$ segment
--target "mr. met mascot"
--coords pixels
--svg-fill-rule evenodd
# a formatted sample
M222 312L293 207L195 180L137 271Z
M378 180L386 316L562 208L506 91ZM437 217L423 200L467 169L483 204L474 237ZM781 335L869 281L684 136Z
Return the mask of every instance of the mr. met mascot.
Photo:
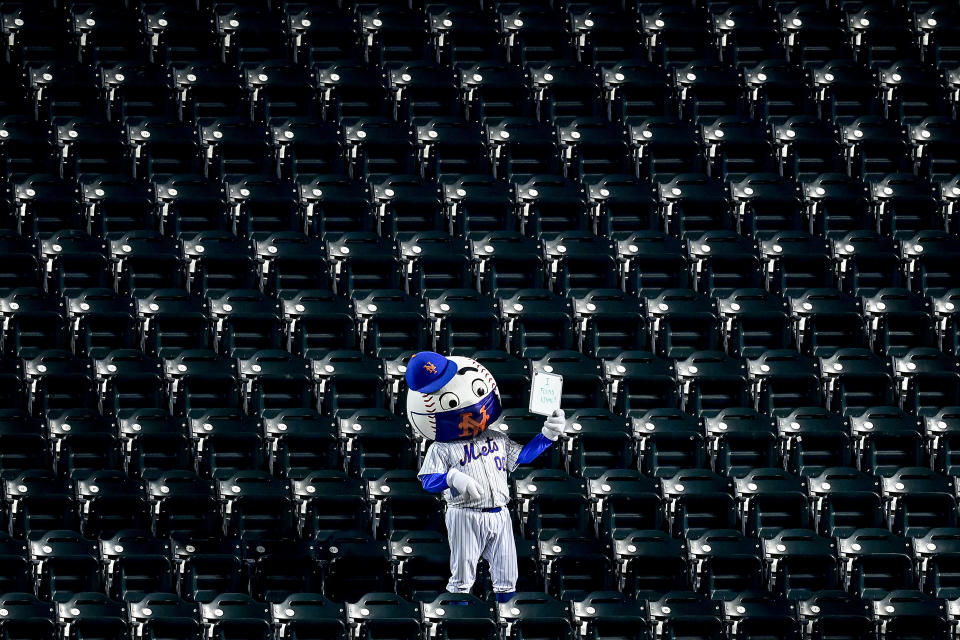
M474 584L477 563L481 555L489 564L497 602L506 602L515 593L518 574L515 544L508 507L509 496L508 475L521 464L529 463L554 443L564 430L565 418L561 409L546 419L540 433L524 446L513 441L497 428L502 411L496 382L485 367L471 358L456 356L447 357L433 352L420 352L410 359L405 376L408 386L406 411L409 422L427 439L432 440L418 474L425 491L443 494L446 504L445 520L451 551L451 575L446 590L455 593L468 593Z

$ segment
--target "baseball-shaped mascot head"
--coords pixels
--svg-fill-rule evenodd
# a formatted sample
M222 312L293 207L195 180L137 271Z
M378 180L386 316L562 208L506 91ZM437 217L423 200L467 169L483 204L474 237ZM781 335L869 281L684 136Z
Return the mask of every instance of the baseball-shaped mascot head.
M407 417L412 426L427 439L445 442L471 438L495 424L501 416L500 398L496 383L489 371L480 363L470 358L458 356L447 357L434 352L420 352L412 357L408 364L405 376L408 386L406 406Z

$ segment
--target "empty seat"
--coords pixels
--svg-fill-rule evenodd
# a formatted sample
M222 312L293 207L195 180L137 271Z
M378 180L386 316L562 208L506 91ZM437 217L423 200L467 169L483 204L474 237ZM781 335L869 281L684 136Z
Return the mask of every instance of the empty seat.
M696 351L719 349L722 344L714 305L707 297L685 289L667 289L658 295L648 298L646 306L651 322L652 344L654 352L662 357L675 358L688 357Z
M491 155L494 174L496 178L518 181L540 174L549 174L557 172L560 166L555 140L550 128L531 117L511 116L497 119L497 125L490 122L486 125L487 146Z
M134 529L119 531L112 537L102 541L100 545L100 556L105 576L106 593L116 600L129 602L140 598L150 593L172 591L174 582L169 543L153 537L144 531ZM125 627L127 621L121 617L121 624Z
M604 374L607 384L607 394L610 404L610 408L620 415L635 417L643 415L646 411L661 407L679 407L679 400L675 375L673 365L647 351L623 351L615 358L604 360Z
M955 274L953 264L947 257L952 253L957 242L955 238L939 230L927 230L916 233L913 237L900 239L900 253L908 288L922 295L941 295L950 288Z
M560 598L607 589L613 586L613 568L603 543L589 536L558 532L551 535L543 534L539 540L540 558L546 582L546 592Z
M838 279L841 289L852 295L863 296L872 296L885 287L901 286L905 282L896 248L892 241L872 231L851 231L851 232L835 240L833 254L838 267Z
M588 533L592 525L586 508L589 503L585 480L573 478L562 471L543 469L534 469L522 476L516 477L512 480L513 490L521 507L521 530L531 537L548 536L560 531Z
M249 591L256 600L274 603L300 592L320 591L321 586L321 572L314 559L313 552L314 545L311 541L293 539L283 534L269 534L266 538L250 539L243 545L242 558L249 581Z
M736 514L732 495L733 487L732 480L718 475L706 469L681 469L672 476L660 478L661 488L669 519L669 530L675 535L689 538L699 536L711 529L724 529L736 526Z
M4 355L10 357L32 357L42 350L52 348L65 348L69 346L65 317L65 302L34 287L13 288L3 299L1 306L4 319L2 342Z
M376 541L367 534L356 531L342 531L319 537L317 541L316 557L323 568L323 583L324 595L336 601L356 601L365 595L380 589L392 589L392 575L390 559L387 547L382 541ZM414 618L404 607L405 619ZM398 599L394 594L389 593L390 599Z
M550 595L541 592L519 591L510 600L498 604L499 619L505 626L504 631L506 639L513 640L524 637L549 637L558 640L569 640L574 637L571 620L571 604L556 599Z
M804 67L823 63L838 58L848 57L850 53L842 26L830 13L816 10L813 6L787 4L780 13L780 30L783 36L787 58L790 62Z
M848 426L845 420L819 406L797 408L787 414L777 418L779 435L781 442L781 454L788 471L806 476L814 476L829 467L838 466L850 466L852 462L852 445Z
M202 480L191 471L179 470L171 470L160 474L146 483L146 495L150 506L151 530L157 537L175 534L207 534L213 531L215 524L219 526L212 483Z
M635 172L639 178L647 178L658 183L670 181L679 175L689 172L705 170L706 167L701 149L701 142L696 128L690 123L662 115L651 115L647 117L638 117L636 122L629 125L628 131Z
M100 590L101 582L97 557L97 543L84 538L74 531L64 530L54 530L45 533L35 532L27 539L29 557L35 577L34 590L39 598L47 600L68 600L73 594Z
M779 456L776 444L776 429L774 420L751 409L743 408L724 408L706 418L706 438L712 457L713 466L716 471L735 477L742 477L750 473L753 468L779 466Z
M83 407L93 408L97 405L91 366L65 350L49 349L36 352L36 354L24 360L24 381L27 386L28 394L27 403L28 409L34 416L45 416L52 410Z
M336 640L345 640L347 631L340 605L317 593L297 593L289 596L281 602L272 604L271 615L274 625L280 625L284 629L283 633L288 633L294 637L312 637L317 635L334 638ZM285 638L290 636L282 635L280 637Z
M698 593L685 590L675 590L667 593L658 599L649 603L649 619L651 626L662 630L667 637L683 637L687 635L703 637L721 637L724 631L723 611L724 603L712 600Z
M777 537L784 529L799 528L806 528L810 521L806 494L804 485L800 478L791 475L781 469L765 468L755 468L750 472L735 481L735 493L744 533L766 539Z
M880 507L880 481L875 477L848 467L827 467L815 476L811 475L807 479L807 489L810 497L816 524L816 529L821 535L843 537L848 536L861 527L879 527L882 523Z
M617 253L621 272L622 286L627 292L645 297L655 297L667 289L675 288L680 289L687 288L691 281L687 256L683 242L662 232L654 231L646 231L630 234L626 239L617 241Z
M74 484L75 499L80 517L80 531L86 536L92 538L109 538L121 530L145 528L147 520L146 507L142 484L129 478L121 471L100 470L91 473L81 480L77 480Z
M738 595L735 599L724 603L724 611L727 624L736 630L736 637L755 637L762 634L770 634L774 637L798 637L800 628L787 601L762 591L749 591Z
M914 161L914 172L927 179L938 181L950 181L958 168L958 159L953 145L959 133L952 121L946 117L931 116L925 118L911 127L909 133Z
M896 535L885 529L875 528L861 528L844 537L839 538L838 556L841 562L843 581L847 590L868 600L882 600L891 590L912 588L915 580L911 544L907 539Z
M697 536L690 536L687 545L688 560L692 567L691 576L694 590L716 600L730 600L739 592L758 589L761 584L763 571L761 546L758 540L745 537L735 530L710 529Z
M785 177L792 178L801 183L816 179L818 175L825 173L835 173L842 170L841 151L831 126L813 116L803 116L799 115L788 118L774 129L774 144L777 150L780 174Z
M720 351L694 351L687 357L677 362L676 376L681 390L682 407L686 412L697 415L711 416L728 407L740 407L749 405L749 393L747 385L747 369L745 364Z
M810 633L814 637L828 637L832 634L841 637L855 637L874 633L874 626L869 603L842 590L827 589L812 595L798 602L797 617L803 627L805 633Z
M641 471L654 477L669 478L685 468L707 468L707 451L702 419L696 418L677 409L652 409L634 419L634 430L637 443L638 464Z
M628 420L619 417L604 409L582 409L572 413L569 418L571 431L566 437L570 451L568 459L568 471L576 475L589 478L597 477L607 470L628 469L634 465L633 439L631 426Z
M731 184L730 188L738 232L759 238L768 237L780 231L797 231L803 227L801 202L798 189L792 182L774 173L747 174L740 182Z
M769 124L791 123L791 119L814 114L814 105L807 90L804 74L784 60L768 59L760 46L755 48L762 50L752 52L756 55L763 56L742 61L738 55L739 66L743 66L743 62L758 64L746 70L745 77L751 116ZM750 20L746 30L749 34L752 26L754 33L770 33L772 29L763 29L761 15L747 13L741 17L733 18L717 17L717 24L725 27L728 19L734 20L733 37L739 39L741 33L740 20ZM735 8L725 12L731 14L739 13Z
M698 292L716 297L724 297L736 289L758 287L762 284L760 265L754 244L733 231L708 231L701 234L687 236L687 250L693 273L694 287Z
M776 416L786 415L796 408L819 405L821 401L821 385L818 368L814 360L788 349L767 350L759 356L748 361L748 374L752 384L751 390L755 408Z
M791 299L791 314L794 319L795 334L798 346L804 354L823 357L834 354L838 349L852 346L861 348L867 346L867 339L859 301L834 289L807 289L801 296Z
M869 207L868 191L863 183L842 173L823 173L812 178L804 184L805 211L809 222L811 233L827 237L841 236L852 231L870 229L874 227Z
M682 236L716 230L733 228L733 222L727 214L726 199L720 182L704 174L680 173L667 182L657 184L658 200L660 204L660 214L664 222L664 230L674 236Z
M745 179L748 175L773 171L775 165L765 128L748 118L731 115L722 115L717 118L706 117L701 119L700 136L703 142L707 163L708 174L712 177L728 181L738 182Z
M567 231L559 234L553 239L543 239L544 257L550 272L550 283L553 289L559 293L573 294L574 290L599 290L616 287L618 280L615 246L612 241L587 233Z
M914 538L927 535L930 530L939 527L953 527L956 523L955 499L951 491L951 480L925 467L901 467L894 475L883 479L882 491L889 528L896 533Z
M759 252L765 267L766 279L765 285L768 290L789 297L797 296L819 287L830 287L834 285L834 278L831 272L832 262L827 241L803 231L783 231L775 233L759 242Z
M839 568L836 555L836 543L831 539L818 535L807 529L784 529L774 536L763 541L763 550L768 576L767 588L779 595L792 599L808 598L823 590L839 588Z
M947 638L950 634L944 603L941 599L910 589L894 590L882 599L873 603L874 617L881 632L887 638L909 638L921 624L926 636L932 638Z
M236 635L254 640L268 640L272 634L269 613L270 609L268 605L256 601L246 593L222 593L200 606L201 622L207 634L224 637Z
M78 526L74 500L71 494L51 471L36 469L23 472L15 475L11 473L10 479L5 480L5 503L11 514L7 521L7 528L9 535L22 538L31 533L42 533L47 531Z

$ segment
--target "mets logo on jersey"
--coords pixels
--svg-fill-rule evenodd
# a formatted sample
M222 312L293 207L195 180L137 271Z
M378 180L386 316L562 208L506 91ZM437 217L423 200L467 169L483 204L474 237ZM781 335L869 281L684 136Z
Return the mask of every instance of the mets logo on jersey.
M459 462L461 467L475 460L479 460L480 458L499 451L500 449L499 444L491 438L487 437L484 445L478 448L474 442L464 445L464 453L463 457Z

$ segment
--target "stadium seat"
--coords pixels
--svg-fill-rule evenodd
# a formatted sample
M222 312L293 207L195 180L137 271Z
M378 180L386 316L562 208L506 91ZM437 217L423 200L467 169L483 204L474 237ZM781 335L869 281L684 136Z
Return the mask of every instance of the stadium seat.
M57 605L51 602L43 602L31 593L14 591L5 593L2 599L2 606L9 612L0 623L4 633L13 637L21 634L25 637L33 637L42 640L52 640L58 636L55 618L55 610Z
M142 600L127 603L128 620L134 633L164 635L185 640L198 637L201 633L199 607L198 603L186 602L173 593L155 593L146 595Z
M687 543L688 562L691 566L691 580L694 590L715 600L730 600L739 592L756 589L761 585L763 571L761 545L757 539L744 537L738 531L719 529L710 529L695 537L691 536Z
M627 292L645 297L654 297L669 289L679 289L688 288L691 280L687 255L683 243L676 238L657 231L646 231L630 234L626 239L618 240L617 252L621 270L622 286Z
M847 590L867 600L882 600L892 590L912 588L915 580L911 545L908 540L881 528L862 528L854 531L849 535L839 539L838 555L841 563L844 585Z
M649 622L652 628L665 637L682 637L690 635L706 638L723 636L725 627L723 616L723 603L711 600L701 594L686 590L675 590L667 593L657 600L651 600L649 604Z
M657 190L661 217L664 221L664 230L672 235L679 236L732 228L732 221L727 214L726 198L720 181L705 174L691 173L680 173L667 182L663 182L657 185Z
M823 173L812 177L803 184L806 216L809 222L811 233L825 237L833 237L842 236L849 232L874 228L874 221L870 214L868 189L862 182L843 173Z
M797 231L803 227L800 195L796 186L775 173L758 173L746 175L740 182L731 184L732 205L735 211L736 227L739 233L759 238L767 237L781 231Z
M670 477L660 477L661 491L665 502L670 523L670 530L675 536L696 537L711 529L728 528L736 526L736 514L733 508L733 487L732 480L718 475L707 469L682 469Z
M342 606L317 593L300 593L291 595L281 602L271 604L271 617L276 637L286 640L295 637L309 637L319 634L339 640L345 640L347 631L344 619L344 610Z
M518 591L510 600L498 604L498 613L505 638L513 640L524 637L548 637L560 640L569 640L574 637L571 619L572 604L556 599L550 595L539 592Z
M149 507L151 522L151 530L157 537L181 534L210 534L219 523L216 511L216 503L211 482L203 480L189 470L169 470L146 482L146 496Z
M28 553L34 579L35 595L41 599L58 601L67 600L75 594L92 591L99 591L101 587L101 580L99 571L97 543L83 538L79 533L69 530L52 530L45 532L34 531L27 537Z
M668 478L685 468L707 468L708 462L704 426L702 420L683 412L679 409L651 409L634 419L634 436L637 441L637 449L639 469L649 475L660 478Z
M710 412L706 420L706 432L707 444L712 456L713 466L716 472L736 477L742 477L756 467L761 468L779 466L779 456L776 444L776 428L774 420L749 408L723 408L717 413Z
M172 591L174 587L173 567L170 558L170 546L169 542L155 538L145 531L133 529L117 531L116 535L100 542L100 558L105 578L106 593L115 600L122 602L136 601L150 593ZM126 626L125 616L121 616L121 623Z
M833 537L847 537L860 528L879 527L882 523L880 508L880 482L876 477L849 467L827 467L818 474L807 477L807 490L811 500L817 532L821 535Z
M670 362L646 351L623 351L617 357L604 360L604 375L607 385L607 395L611 409L619 415L637 417L649 410L667 406L672 407L680 406L674 369Z
M200 409L189 412L187 427L193 455L194 470L204 478L228 477L236 472L261 468L263 462L261 421L256 417L243 415L239 408L210 408L205 411Z
M839 588L839 567L837 562L836 543L831 539L818 535L807 529L795 529L787 528L770 538L763 540L763 550L768 579L767 586L770 591L792 600L803 600L814 596L822 590Z
M714 303L705 296L687 289L667 289L655 296L651 295L647 300L646 306L651 322L653 352L660 356L674 359L688 357L697 351L717 350L722 344Z
M781 469L756 468L744 477L735 479L735 493L744 534L765 539L775 538L785 530L808 528L810 523L809 508L804 483L800 478L792 475Z
M676 375L681 391L681 402L683 410L694 415L713 416L719 411L728 407L743 407L749 405L749 393L747 379L747 367L742 361L738 361L721 351L695 351L685 358L677 361Z
M603 543L594 538L573 532L561 532L549 535L542 533L539 539L539 547L540 557L546 582L546 592L562 600L567 600L576 595L605 590L613 586L613 568Z
M737 289L755 288L762 285L760 262L753 243L731 230L719 230L688 236L687 241L687 252L692 268L694 289L701 293L715 297L725 297Z
M691 124L657 112L656 108L650 108L652 113L633 116L623 116L631 118L628 131L636 175L642 179L647 178L658 183L667 182L681 174L692 171L703 171L705 167L699 136L695 127ZM635 90L649 97L650 87L639 83ZM623 87L616 85L609 91L630 91L631 87L628 80ZM640 100L638 95L635 101L646 107ZM659 112L665 111L665 107L660 107ZM622 76L626 74L617 72Z
M781 446L781 455L788 471L806 476L813 476L830 466L851 466L853 445L852 444L848 426L845 420L819 406L797 408L787 414L777 418L778 430Z
M736 630L732 637L754 637L767 634L780 638L798 637L801 628L792 614L792 609L786 601L763 591L741 593L736 599L724 603L725 620L729 628Z
M512 482L514 495L521 506L521 529L525 535L533 537L544 537L559 532L575 531L582 534L589 533L592 525L587 508L589 501L586 480L571 477L562 471L544 469L540 470L534 469L520 477L515 477Z
M804 631L814 637L829 637L833 635L852 637L867 635L876 632L869 603L842 590L827 589L818 592L798 602L797 617Z

